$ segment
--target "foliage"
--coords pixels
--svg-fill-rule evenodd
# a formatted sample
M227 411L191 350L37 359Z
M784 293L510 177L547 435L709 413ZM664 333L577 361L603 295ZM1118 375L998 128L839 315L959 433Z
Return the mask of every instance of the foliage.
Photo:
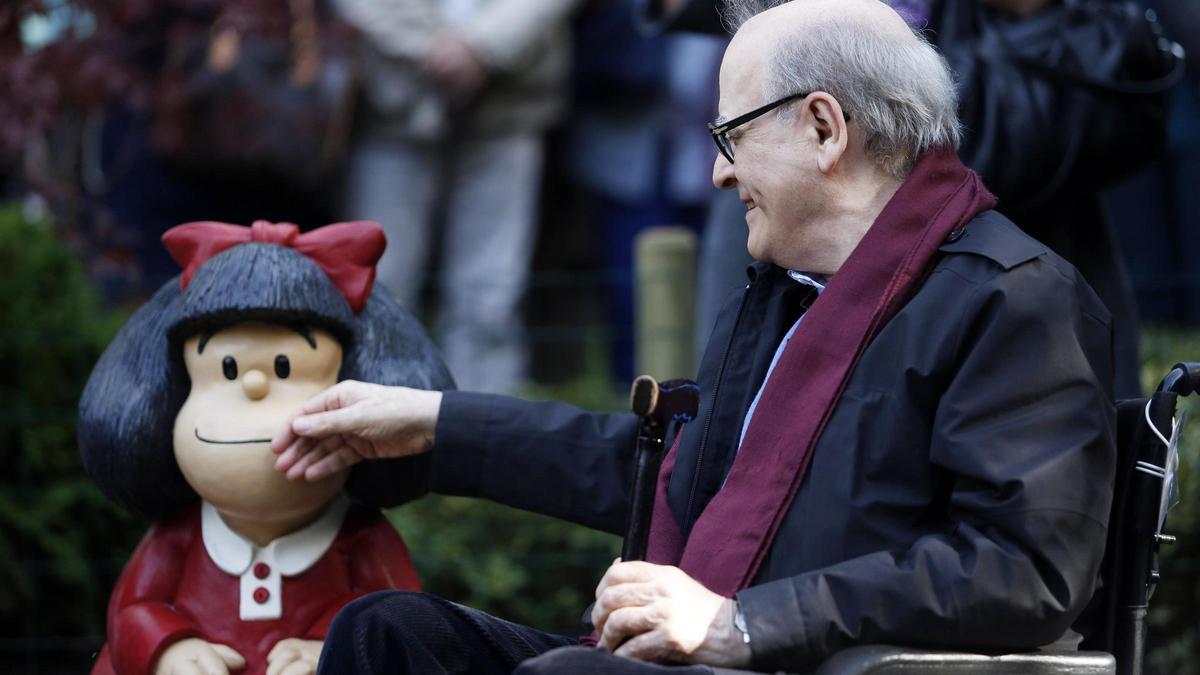
M609 563L620 553L620 542L617 537L491 503L468 499L433 496L392 512L392 519L408 543L425 590L513 621L568 635L587 634L581 623L582 612L593 599L595 585Z
M77 260L63 248L45 223L27 221L15 207L0 208L0 327L0 463L7 468L0 486L0 638L34 640L51 636L86 636L103 634L103 612L113 580L142 527L109 503L83 474L75 442L76 403L93 364L118 327L120 318L103 311ZM48 651L63 649L59 643L44 645Z
M1151 600L1149 665L1152 672L1186 675L1200 675L1200 615L1196 612L1200 604L1200 486L1196 482L1200 477L1200 396L1194 395L1180 400L1179 412L1188 411L1191 420L1183 431L1180 443L1180 464L1178 478L1181 489L1181 503L1169 513L1165 531L1178 537L1178 544L1162 547L1161 570L1163 579ZM1143 332L1143 388L1148 391L1155 388L1174 363L1184 360L1200 361L1200 334L1175 330L1149 329Z

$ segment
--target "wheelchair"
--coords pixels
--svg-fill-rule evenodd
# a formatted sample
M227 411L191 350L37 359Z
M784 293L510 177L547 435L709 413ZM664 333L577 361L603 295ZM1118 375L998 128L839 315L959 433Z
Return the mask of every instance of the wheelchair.
M921 650L889 645L865 645L842 650L820 666L815 675L920 675L967 673L974 675L1139 675L1143 672L1149 600L1159 580L1158 555L1160 546L1176 541L1162 530L1176 491L1177 446L1182 422L1176 423L1177 398L1200 391L1200 362L1176 363L1151 396L1117 402L1117 465L1106 547L1100 573L1100 586L1074 630L1083 636L1079 650L991 654ZM647 382L635 383L630 406L645 420L638 447L638 477L657 474L656 454L661 451L661 438L668 421L695 414L694 383L678 381L664 384L664 392L679 392L669 405L656 406L658 395ZM647 501L652 499L652 489L645 478L635 479L635 490L624 554L632 560L645 551L637 542L645 537L649 522L639 523L633 513L648 513ZM741 672L716 669L718 673Z

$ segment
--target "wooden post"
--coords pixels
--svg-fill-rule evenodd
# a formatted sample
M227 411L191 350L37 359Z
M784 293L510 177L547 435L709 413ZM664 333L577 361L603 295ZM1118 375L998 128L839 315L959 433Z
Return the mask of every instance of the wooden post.
M695 377L694 339L697 236L685 227L664 226L646 229L637 236L635 242L635 366L637 374L648 374L660 380Z

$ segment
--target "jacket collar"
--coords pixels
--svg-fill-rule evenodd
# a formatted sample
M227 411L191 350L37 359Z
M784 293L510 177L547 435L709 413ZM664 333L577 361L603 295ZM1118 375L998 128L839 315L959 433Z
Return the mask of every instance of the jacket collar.
M339 531L350 502L344 493L340 493L317 519L305 527L276 539L265 547L272 551L277 566L283 576L293 576L304 572L318 561L331 546ZM233 531L221 518L215 507L206 501L202 505L201 517L202 536L206 551L218 568L231 575L240 576L250 567L258 547L252 542Z

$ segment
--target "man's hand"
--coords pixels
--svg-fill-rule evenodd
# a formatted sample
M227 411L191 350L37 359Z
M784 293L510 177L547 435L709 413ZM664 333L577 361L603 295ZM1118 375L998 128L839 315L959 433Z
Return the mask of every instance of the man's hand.
M307 640L295 638L288 638L279 641L268 654L268 664L267 675L315 675L320 655L324 641Z
M749 666L751 658L750 650L733 624L736 602L712 592L678 568L642 562L623 562L616 560L598 584L592 618L602 646L619 655L642 660L678 662L733 667Z
M276 469L286 474L289 480L305 479L314 481L343 470L364 459L401 457L426 452L432 447L441 399L441 392L378 385L352 381L342 381L307 402L275 435L270 448L277 454Z
M422 65L424 73L441 87L451 99L460 102L468 101L480 90L487 78L487 72L469 44L460 37L451 33L443 33L433 39Z
M245 667L245 660L238 652L225 645L211 643L198 638L186 638L170 645L159 658L154 669L154 675L228 675Z

